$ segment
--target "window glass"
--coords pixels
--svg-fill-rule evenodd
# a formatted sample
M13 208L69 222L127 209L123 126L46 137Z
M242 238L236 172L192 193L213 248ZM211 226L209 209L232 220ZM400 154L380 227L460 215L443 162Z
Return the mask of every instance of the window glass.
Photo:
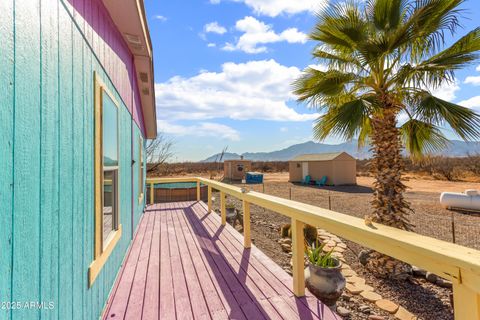
M104 167L118 166L118 118L117 114L118 112L117 108L115 104L109 96L109 95L104 93L103 96L103 139L103 149Z
M117 221L118 211L117 207L118 199L118 140L118 110L115 104L108 94L104 93L102 96L102 108L103 153L103 212L103 247L105 248L108 243L108 238L117 228Z
M103 209L103 241L104 245L106 244L108 237L115 229L115 221L114 213L116 210L116 202L114 188L115 184L115 171L104 171L104 176Z

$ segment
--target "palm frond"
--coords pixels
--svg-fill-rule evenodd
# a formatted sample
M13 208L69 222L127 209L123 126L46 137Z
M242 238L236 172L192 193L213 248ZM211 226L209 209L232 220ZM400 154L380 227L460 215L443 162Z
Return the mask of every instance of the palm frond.
M402 15L404 14L406 5L406 1L402 0L371 0L367 2L366 7L369 18L374 24L377 30L388 32L388 31L396 29L402 19Z
M365 97L359 99L350 101L341 105L330 107L327 112L316 121L314 127L314 138L320 140L324 140L328 135L333 135L349 141L361 132L369 129L363 127L370 124L369 116L372 112L374 105L371 100L371 97Z
M480 116L472 110L468 108L440 99L432 95L428 92L425 91L417 95L417 103L413 106L415 118L434 125L440 125L447 123L456 134L464 140L472 140L480 138Z
M320 108L324 97L339 95L345 90L345 84L352 82L357 76L353 73L344 73L336 70L322 71L309 67L303 73L299 78L294 81L293 86L295 95L297 95L299 101L307 101Z
M433 125L433 124L416 119L410 119L402 125L400 129L402 134L405 146L411 157L417 159L426 153L431 153L442 150L446 147L448 141L437 126Z

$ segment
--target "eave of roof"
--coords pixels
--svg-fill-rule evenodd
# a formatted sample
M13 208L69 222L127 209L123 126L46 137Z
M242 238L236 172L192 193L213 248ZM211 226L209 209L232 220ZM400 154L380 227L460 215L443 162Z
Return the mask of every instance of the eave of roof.
M335 153L327 153L309 154L305 154L297 156L289 161L293 162L297 162L301 161L305 162L312 161L330 161L335 159L339 156L345 152L337 152Z
M103 0L105 6L116 26L122 35L133 56L136 73L138 88L143 115L143 119L147 138L152 139L156 137L157 131L154 80L153 51L145 12L143 0L124 0L120 3L116 0Z

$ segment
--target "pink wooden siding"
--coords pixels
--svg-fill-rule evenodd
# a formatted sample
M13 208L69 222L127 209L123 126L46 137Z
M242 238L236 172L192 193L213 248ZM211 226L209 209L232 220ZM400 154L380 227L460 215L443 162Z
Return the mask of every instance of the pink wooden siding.
M96 55L127 107L145 137L144 120L140 102L139 93L137 83L135 66L133 62L133 56L130 51L122 36L114 24L101 0L68 0L72 6L73 13L76 23L80 26L87 41Z

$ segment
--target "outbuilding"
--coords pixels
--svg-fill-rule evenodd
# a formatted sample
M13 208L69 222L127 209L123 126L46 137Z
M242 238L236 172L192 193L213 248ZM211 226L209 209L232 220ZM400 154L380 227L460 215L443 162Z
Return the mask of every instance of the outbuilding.
M225 160L224 163L224 178L230 180L241 180L245 179L246 172L251 171L251 160L246 160L242 157L239 159L229 160Z
M347 153L345 152L339 152L337 153L302 154L294 158L289 161L289 182L303 182L308 175L312 181L319 181L326 175L328 185L356 185L356 159Z

